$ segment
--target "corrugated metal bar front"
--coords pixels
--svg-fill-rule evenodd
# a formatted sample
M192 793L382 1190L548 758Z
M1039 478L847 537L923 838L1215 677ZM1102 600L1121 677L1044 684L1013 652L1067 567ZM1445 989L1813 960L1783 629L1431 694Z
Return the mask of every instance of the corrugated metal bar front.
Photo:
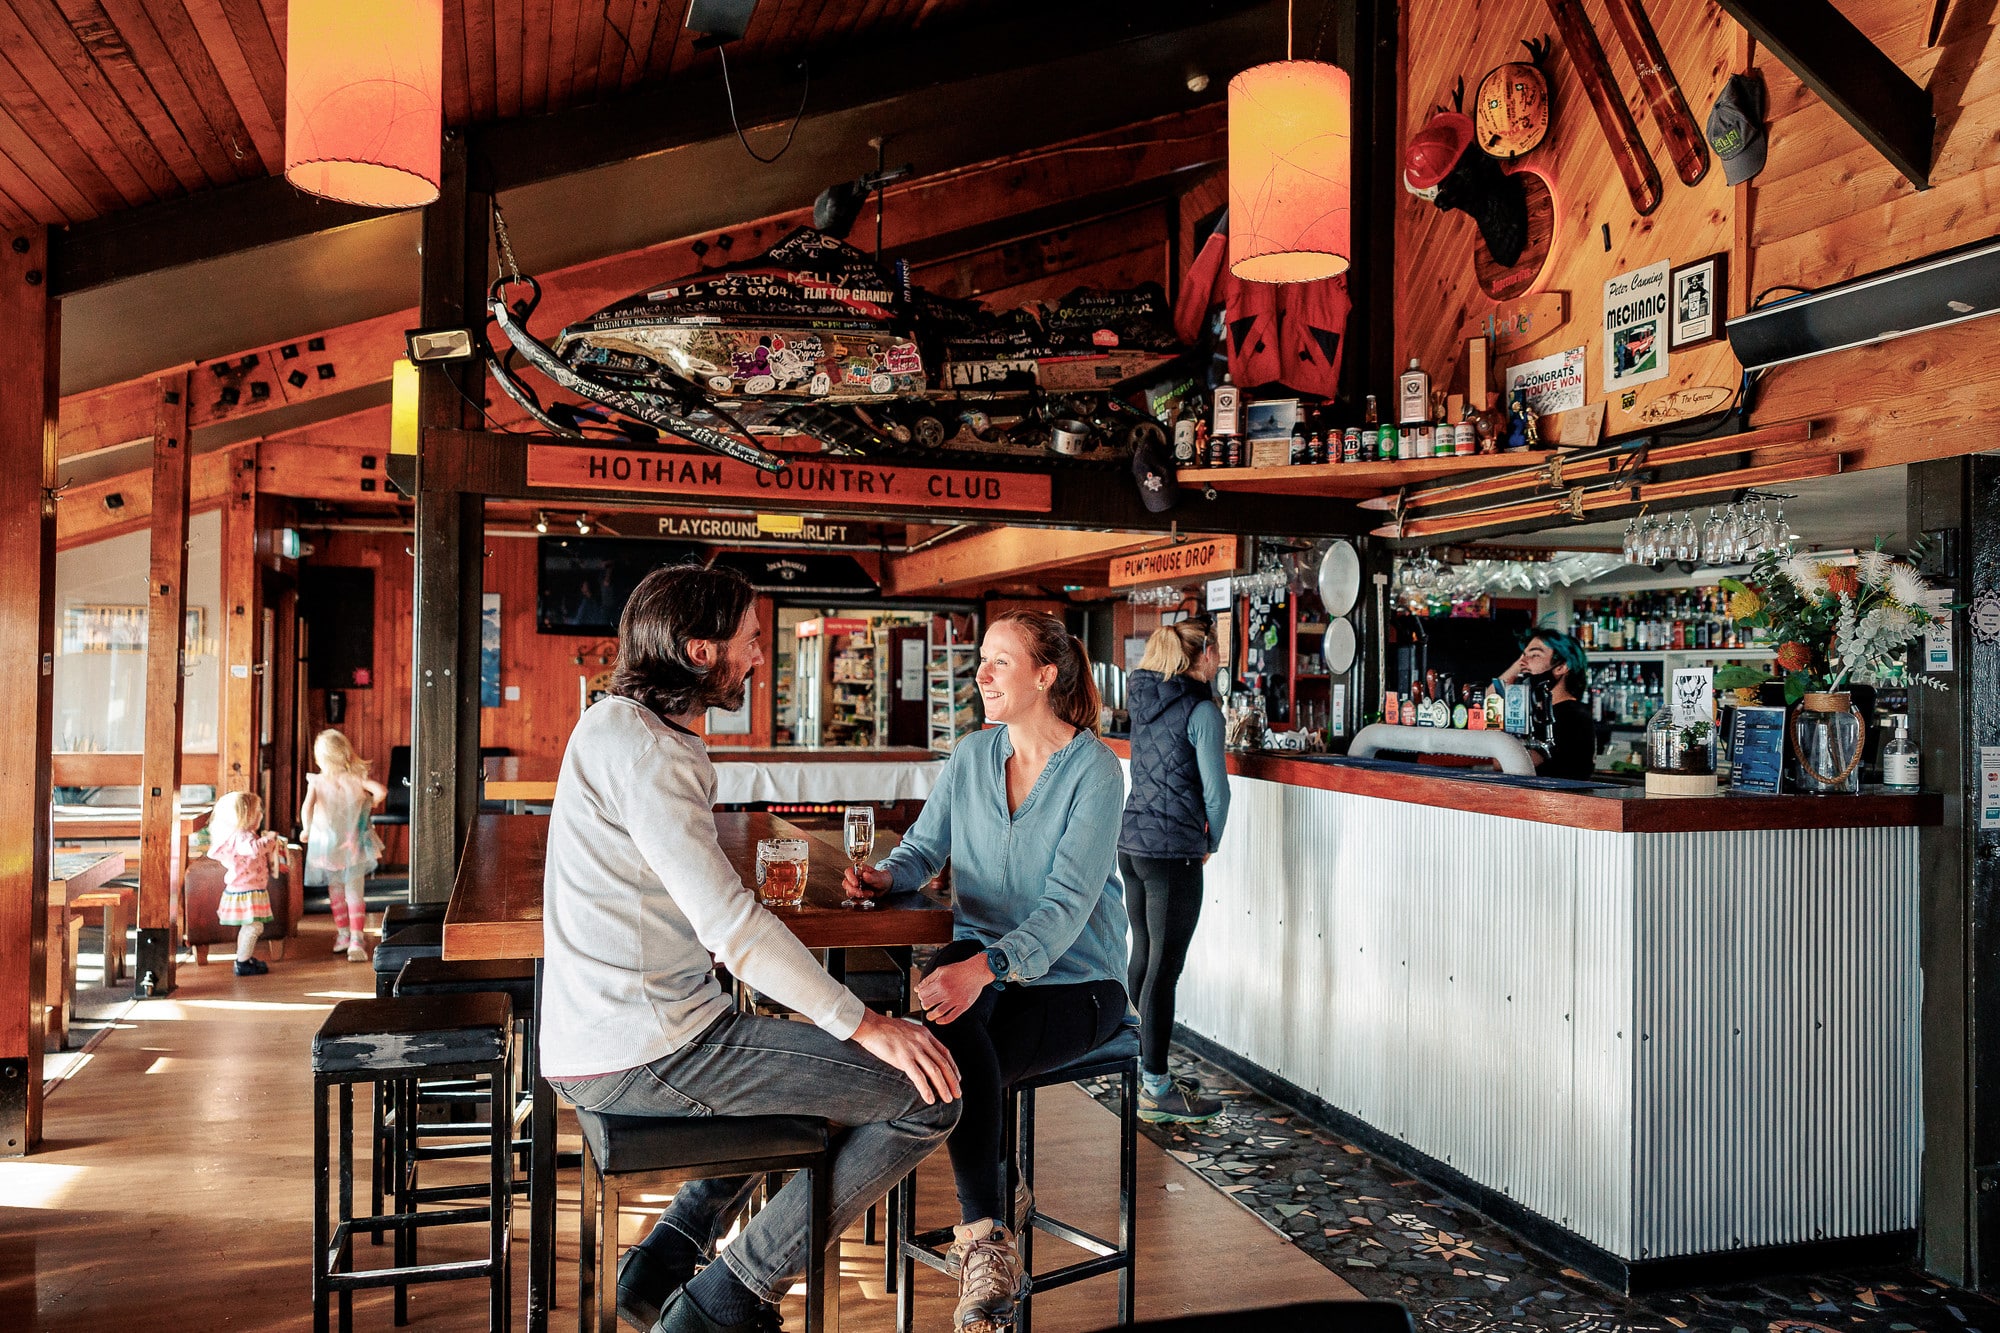
M1180 1022L1622 1257L1635 1260L1896 1230L1913 1224L1918 1141L1915 833L1906 829L1623 836L1233 777L1230 829L1207 872L1205 909L1179 992Z
M1920 1147L1917 834L1912 828L1640 835L1636 940L1643 1053L1637 1071L1639 1258L1902 1231L1915 1225Z

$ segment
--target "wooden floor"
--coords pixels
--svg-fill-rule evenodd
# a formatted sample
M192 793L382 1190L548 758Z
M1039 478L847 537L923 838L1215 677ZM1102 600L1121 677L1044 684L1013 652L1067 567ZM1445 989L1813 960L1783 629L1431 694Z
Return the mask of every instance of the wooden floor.
M373 969L329 957L330 924L318 919L266 977L235 978L227 963L182 967L175 997L136 1005L48 1101L44 1147L28 1159L0 1160L0 1330L291 1329L309 1326L308 1256L311 1236L310 1035L337 999L372 995ZM1186 1168L1141 1139L1139 1313L1144 1317L1356 1295L1350 1287ZM1045 1209L1101 1234L1115 1234L1116 1120L1075 1088L1040 1094L1039 1191ZM893 1303L882 1291L882 1249L863 1245L858 1226L843 1247L843 1327L853 1333L889 1333ZM1101 1278L1036 1299L1035 1327L1048 1333L1104 1327L1116 1318L1113 1281ZM476 1282L412 1289L412 1328L435 1330L483 1326L483 1291ZM553 1329L575 1329L576 1179L566 1171L559 1207L560 1284ZM948 1330L954 1289L946 1277L919 1269L917 1328ZM949 1173L941 1153L920 1173L924 1225L953 1220ZM484 1249L478 1234L427 1232L423 1257L472 1257ZM388 1293L362 1293L354 1301L358 1329L392 1328ZM516 1211L516 1328L525 1309L526 1209ZM1042 1236L1036 1266L1047 1267L1077 1253ZM635 1239L651 1219L634 1214L625 1219L626 1239ZM364 1245L357 1251L363 1267L387 1260ZM788 1328L802 1327L797 1299L787 1309Z

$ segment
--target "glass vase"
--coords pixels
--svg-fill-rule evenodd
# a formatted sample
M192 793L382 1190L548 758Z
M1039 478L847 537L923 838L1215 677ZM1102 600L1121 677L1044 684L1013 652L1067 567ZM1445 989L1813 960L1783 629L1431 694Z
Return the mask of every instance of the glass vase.
M1850 694L1844 693L1806 693L1792 716L1791 737L1793 754L1798 766L1799 790L1811 794L1857 794L1860 788L1860 758L1863 741L1863 727L1859 712L1853 707Z

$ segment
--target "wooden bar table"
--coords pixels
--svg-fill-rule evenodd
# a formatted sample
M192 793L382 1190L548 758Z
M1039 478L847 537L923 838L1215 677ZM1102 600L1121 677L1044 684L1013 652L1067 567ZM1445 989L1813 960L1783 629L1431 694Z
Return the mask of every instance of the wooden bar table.
M477 819L458 871L443 927L443 956L447 959L536 959L537 1031L540 1027L543 892L548 820L536 816L487 814ZM765 838L804 838L812 845L805 899L798 907L773 910L801 942L811 949L883 948L892 950L951 941L953 916L947 901L923 891L888 894L871 910L841 908L841 880L846 862L837 847L771 814L721 812L714 815L720 846L745 885L754 887L756 843ZM534 1333L546 1330L554 1270L555 1097L547 1082L537 1079L531 1116L529 1329ZM827 1294L828 1320L837 1326L837 1278ZM878 836L877 853L885 853L897 840L887 833Z
M76 962L75 933L80 921L69 909L72 898L97 889L124 872L126 859L122 852L59 853L52 858L48 885L44 1041L45 1050L53 1052L65 1050L73 1000Z

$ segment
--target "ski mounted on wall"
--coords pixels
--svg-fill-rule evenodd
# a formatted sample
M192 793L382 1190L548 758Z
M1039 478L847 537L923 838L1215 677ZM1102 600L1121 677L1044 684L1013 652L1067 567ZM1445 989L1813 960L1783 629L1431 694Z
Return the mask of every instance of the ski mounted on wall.
M1638 132L1635 121L1618 88L1604 52L1580 0L1546 0L1606 138L1635 209L1642 217L1657 209L1664 193L1661 178Z
M1690 186L1697 184L1709 169L1709 156L1705 138L1693 115L1640 0L1606 0L1612 21L1626 54L1637 73L1653 118L1662 132L1665 144L1681 182Z

